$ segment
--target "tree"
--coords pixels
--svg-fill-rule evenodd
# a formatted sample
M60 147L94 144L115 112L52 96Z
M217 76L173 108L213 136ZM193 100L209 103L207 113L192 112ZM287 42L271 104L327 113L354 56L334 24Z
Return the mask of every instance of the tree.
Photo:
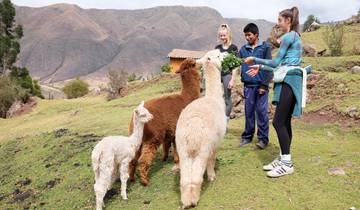
M88 90L89 85L84 81L83 81L78 78L76 78L76 79L66 84L62 90L66 94L69 99L81 97L85 95L89 92L89 88Z
M124 70L118 71L114 69L110 69L108 72L109 85L109 89L107 99L110 100L117 98L120 94L123 89L127 86L127 83L129 79L128 72L127 74Z
M342 24L331 24L333 25L328 25L323 33L323 39L324 41L327 45L330 51L330 55L333 56L341 56L342 54L342 49L344 45L343 41L344 29L344 25Z
M19 42L23 35L23 30L21 25L15 25L15 9L13 5L10 0L3 0L0 4L0 63L1 61L0 70L0 74L2 74L11 68L15 62L17 56L20 52L20 46Z
M310 26L314 21L318 23L320 23L320 20L316 17L314 15L310 15L306 18L308 19L304 22L303 28L303 32L305 32Z
M166 73L167 73L171 72L171 68L169 63L162 65L161 68L161 72Z

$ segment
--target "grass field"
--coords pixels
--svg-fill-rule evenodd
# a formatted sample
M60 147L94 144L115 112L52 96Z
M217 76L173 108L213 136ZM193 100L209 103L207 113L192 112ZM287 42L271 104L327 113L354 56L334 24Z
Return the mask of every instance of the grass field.
M132 110L142 100L147 100L179 89L180 85L178 79L165 79L156 83L152 82L147 84L123 98L107 102L104 96L93 96L70 100L41 100L33 112L19 117L0 121L0 209L85 209L94 208L95 198L92 187L94 180L91 165L90 154L93 147L103 136L117 134L126 134ZM360 209L360 127L343 128L339 123L308 124L301 120L294 120L293 127L294 134L292 152L296 171L293 175L275 179L267 178L261 167L278 155L279 147L274 129L270 125L270 146L264 151L257 150L254 144L238 149L239 137L244 127L244 117L230 121L227 135L219 147L216 166L217 178L214 183L204 182L198 209L347 209L353 206ZM122 201L119 190L120 184L116 183L108 194L106 201L106 209L178 209L180 205L179 174L171 172L172 162L161 163L159 154L150 171L150 187L143 187L138 182L129 185L128 201ZM316 74L325 74L330 88L336 84L344 83L349 92L341 93L350 95L338 98L337 86L326 94L317 88L318 94L325 94L322 98L311 102L305 111L317 110L331 103L341 112L351 105L360 108L360 77L345 70L338 72L329 72L328 68L334 63L345 66L347 62L356 62L360 60L359 56L333 58L305 58L305 64L316 66ZM345 171L345 175L329 175L328 169L340 167Z

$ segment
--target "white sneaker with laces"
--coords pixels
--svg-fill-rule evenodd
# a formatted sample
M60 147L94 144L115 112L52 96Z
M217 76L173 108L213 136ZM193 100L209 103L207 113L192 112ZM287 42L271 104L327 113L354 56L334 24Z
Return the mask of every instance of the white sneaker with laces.
M277 159L273 160L270 164L263 166L263 170L266 171L270 171L278 166L284 165L283 164L280 160L280 158L275 158Z
M274 178L280 177L285 175L292 174L294 171L294 166L289 167L284 164L281 165L276 167L270 171L267 172L267 176Z

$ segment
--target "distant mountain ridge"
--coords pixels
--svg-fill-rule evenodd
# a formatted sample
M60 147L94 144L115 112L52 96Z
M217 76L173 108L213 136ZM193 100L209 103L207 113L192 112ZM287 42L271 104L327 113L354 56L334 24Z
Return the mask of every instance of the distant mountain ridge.
M24 26L24 37L21 42L21 53L19 57L19 65L27 67L33 76L39 78L43 83L61 81L79 76L104 77L109 69L115 69L142 74L160 72L160 66L169 60L165 57L172 49L177 48L192 50L212 50L217 43L216 37L217 27L222 23L228 23L232 29L234 37L234 44L239 45L245 43L242 30L247 23L252 22L258 24L261 32L260 37L263 41L268 36L274 23L263 20L254 20L233 18L229 19L223 18L219 12L214 9L206 7L163 6L146 9L133 10L91 9L83 9L75 5L67 4L57 4L44 7L34 8L21 6L16 8L16 21Z

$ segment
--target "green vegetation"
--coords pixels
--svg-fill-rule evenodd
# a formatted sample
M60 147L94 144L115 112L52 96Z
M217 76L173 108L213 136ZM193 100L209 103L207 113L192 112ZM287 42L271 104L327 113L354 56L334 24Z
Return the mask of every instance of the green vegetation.
M171 68L169 63L167 63L161 66L161 72L164 73L170 73L171 72Z
M85 95L89 92L89 88L88 90L89 85L84 81L83 81L78 78L76 79L71 81L64 86L63 91L69 99L81 97Z

